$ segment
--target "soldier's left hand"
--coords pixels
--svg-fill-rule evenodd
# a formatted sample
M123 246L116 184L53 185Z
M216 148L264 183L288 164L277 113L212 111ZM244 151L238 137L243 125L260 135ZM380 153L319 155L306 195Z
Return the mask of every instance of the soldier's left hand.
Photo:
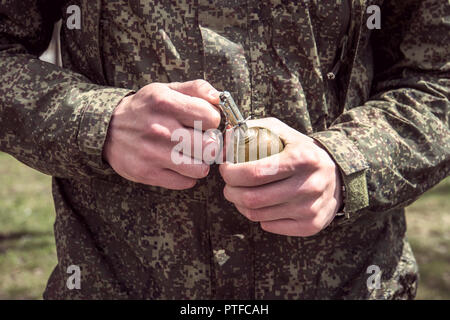
M285 144L285 149L281 153L259 160L240 164L225 163L220 166L220 172L225 182L224 195L227 200L235 204L237 210L250 220L261 224L262 229L269 232L283 235L304 237L315 235L329 225L334 218L342 203L341 184L341 178L336 164L327 152L313 139L297 131L275 118L266 118L252 121L252 126L256 125L267 128L279 135ZM276 171L272 172L275 164Z

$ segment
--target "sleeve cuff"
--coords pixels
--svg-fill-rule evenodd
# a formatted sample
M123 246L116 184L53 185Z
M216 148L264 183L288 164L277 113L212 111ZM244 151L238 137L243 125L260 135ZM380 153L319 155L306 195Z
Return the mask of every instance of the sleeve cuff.
M77 139L79 148L85 156L87 164L95 171L99 173L112 173L112 170L107 162L104 161L102 155L108 129L111 118L114 111L122 99L133 92L127 89L113 88L102 88L81 93L77 98L85 102L82 113Z
M365 208L369 205L369 200L367 183L366 178L366 172L369 167L363 155L352 141L344 134L338 131L329 130L315 133L310 136L319 142L328 152L339 167L346 190L343 210L347 217L351 218L351 214Z

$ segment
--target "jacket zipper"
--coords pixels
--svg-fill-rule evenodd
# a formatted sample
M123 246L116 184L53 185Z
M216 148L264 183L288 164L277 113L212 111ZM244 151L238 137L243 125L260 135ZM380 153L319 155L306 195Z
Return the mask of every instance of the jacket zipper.
M327 78L330 80L335 80L340 70L340 69L346 58L348 49L348 39L349 39L348 35L345 35L342 39L339 47L340 49L340 55L339 59L334 66L331 71L327 73Z

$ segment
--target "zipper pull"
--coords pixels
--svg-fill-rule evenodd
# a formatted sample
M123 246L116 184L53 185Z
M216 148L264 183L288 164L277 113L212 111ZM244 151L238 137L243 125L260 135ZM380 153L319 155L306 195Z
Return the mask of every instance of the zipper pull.
M342 39L339 47L341 50L339 59L331 71L327 73L327 78L330 80L335 80L339 72L342 65L346 58L347 53L348 39L348 35L345 35Z

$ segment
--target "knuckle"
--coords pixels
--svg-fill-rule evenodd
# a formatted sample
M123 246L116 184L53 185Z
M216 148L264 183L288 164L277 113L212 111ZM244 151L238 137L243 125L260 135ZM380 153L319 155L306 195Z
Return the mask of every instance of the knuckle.
M307 161L310 166L314 168L319 168L321 164L321 158L317 151L313 149L308 152Z
M315 234L319 233L322 229L324 224L323 223L323 219L321 217L317 217L317 218L312 220L311 225L311 231Z
M317 201L313 203L312 204L309 208L309 214L313 219L317 219L319 217L320 213L320 209L318 203L317 205Z
M252 192L244 192L242 195L242 201L245 207L251 209L255 209L257 208L260 201L259 197L256 193Z
M313 236L319 233L321 230L314 222L310 222L309 224L303 226L302 229L302 233L301 231L302 236L307 237Z
M310 207L309 208L301 210L301 216L305 218L314 219L316 217L317 213L314 208Z
M257 222L258 220L258 214L256 210L245 208L247 209L242 209L244 210L244 214L250 221Z
M164 85L160 83L153 83L145 86L140 90L139 89L139 93L143 94L144 97L152 99L158 98L161 95L157 94L162 91L160 90L163 90Z
M204 86L208 85L208 82L202 79L197 79L192 81L192 85L194 89L199 90Z
M148 126L147 134L151 136L160 139L166 139L170 140L171 138L171 134L170 130L166 127L158 123L150 123Z
M182 84L183 83L178 81L174 81L169 83L169 88L172 90L177 90L175 91L179 90L179 88Z
M310 178L309 181L308 186L309 184L309 190L312 194L316 194L317 195L322 194L325 188L325 182L323 177L318 177L314 176Z
M298 171L299 170L303 170L303 164L300 157L292 150L291 149L287 150L285 148L286 156L286 163L290 164L289 165L287 168L292 172Z
M161 94L157 91L158 92L152 92L151 97L150 95L151 106L152 110L159 111L164 111L166 112L172 108L169 100L166 95Z
M315 195L319 195L323 193L323 189L321 187L320 182L316 182L312 184L311 183L310 192Z
M316 218L319 214L320 211L316 200L312 200L299 207L298 210L298 216L304 218L310 219L312 220Z
M162 110L165 106L166 102L164 98L160 95L153 92L150 92L149 95L150 102L150 106L152 110Z
M151 83L153 84L149 84L141 88L137 93L137 94L141 96L148 97L152 95L154 86L155 86L155 83Z

